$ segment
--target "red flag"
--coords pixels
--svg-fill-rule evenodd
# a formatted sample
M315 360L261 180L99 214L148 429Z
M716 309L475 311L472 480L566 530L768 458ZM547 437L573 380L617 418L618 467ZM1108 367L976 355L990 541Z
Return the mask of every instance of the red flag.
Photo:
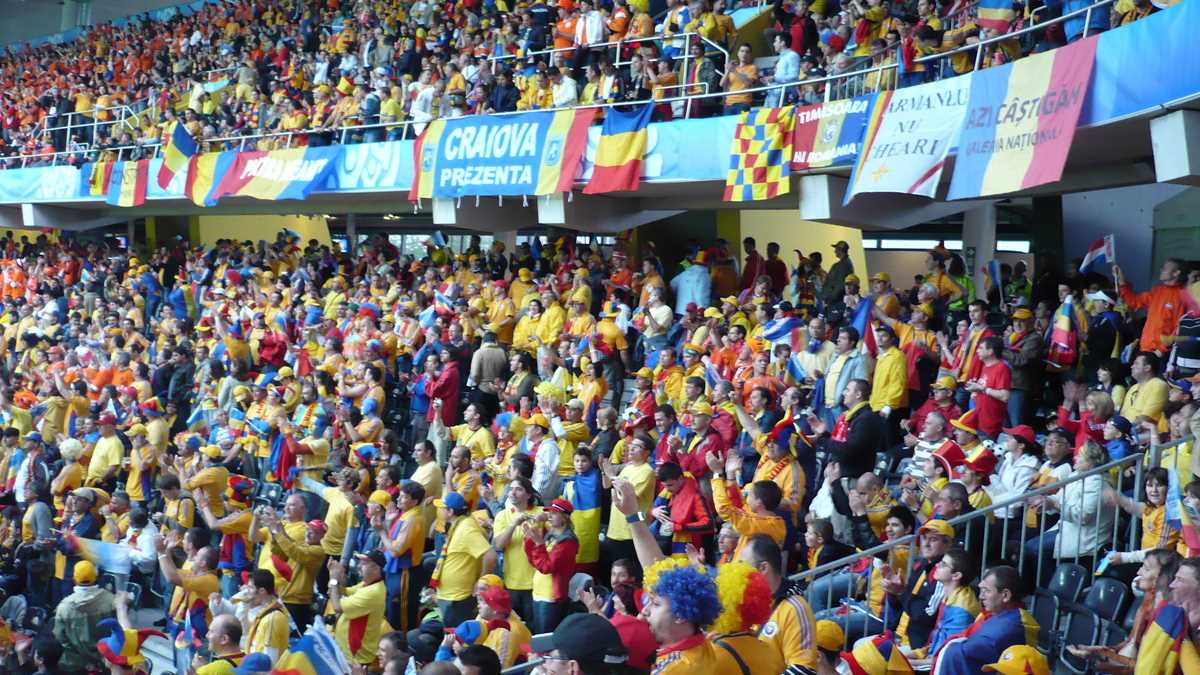
M310 374L314 370L311 361L309 354L307 349L301 348L298 354L296 369L296 375L302 378Z

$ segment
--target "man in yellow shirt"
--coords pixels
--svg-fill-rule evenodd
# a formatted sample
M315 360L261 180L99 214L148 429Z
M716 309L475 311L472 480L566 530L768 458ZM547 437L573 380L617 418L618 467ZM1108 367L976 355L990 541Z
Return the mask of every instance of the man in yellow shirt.
M187 475L187 470L183 471L181 477L186 488L191 491L203 490L209 503L213 515L217 518L223 517L226 511L223 496L224 492L228 485L229 471L223 466L219 464L222 458L222 451L218 446L212 445L202 447L199 469L194 475ZM176 466L180 467L180 461L178 457Z
M280 550L286 559L286 563L292 572L292 578L280 593L281 599L298 627L310 625L314 614L312 606L314 584L327 556L320 544L327 530L323 520L311 520L307 523L303 539L295 540L286 532L283 522L269 509L264 512L264 519L271 536L271 547Z
M895 447L901 440L900 421L908 417L908 361L906 355L897 347L898 339L895 331L890 325L882 323L875 328L878 353L869 402L871 409L879 414L885 421L886 434L885 439L887 448Z
M436 590L437 605L445 627L452 628L476 616L477 604L473 597L475 584L481 575L490 573L495 565L497 555L480 525L470 514L468 505L463 496L450 491L441 499L435 500L434 504L440 509L447 525L447 532L442 549L439 553L430 586Z
M765 535L756 535L747 539L743 538L740 560L748 563L763 574L770 587L776 603L770 619L760 630L759 639L782 656L784 663L788 666L800 666L814 672L817 662L816 627L815 617L799 583L789 582L784 576L783 557L782 552L776 541Z
M330 604L338 617L334 633L339 646L350 661L362 665L369 665L375 662L381 634L387 600L386 587L382 579L382 570L386 562L382 551L373 550L365 554L356 553L354 557L358 560L361 583L350 587L345 586L345 567L333 559L328 564L330 576L328 587Z
M100 428L100 437L97 441L93 450L88 469L85 485L92 487L99 487L111 492L125 455L125 447L115 432L116 418L110 414L104 414L97 421Z
M464 410L463 415L464 424L453 426L447 430L449 437L458 446L469 448L471 460L480 460L492 457L495 453L495 439L492 433L482 422L481 412L475 404L471 404Z
M247 628L246 651L251 654L260 653L265 654L274 662L288 648L289 622L288 614L276 593L275 577L269 570L258 569L251 574L249 587L253 593L249 601L251 607L261 608Z
M637 497L640 512L649 512L654 500L656 479L655 470L647 464L652 443L645 434L639 434L627 440L622 457L624 464L619 470L605 458L600 459L604 487L611 487L615 481L624 481L632 486ZM637 558L631 530L627 520L615 503L611 505L609 524L605 540L602 545L602 567L608 567L616 560Z

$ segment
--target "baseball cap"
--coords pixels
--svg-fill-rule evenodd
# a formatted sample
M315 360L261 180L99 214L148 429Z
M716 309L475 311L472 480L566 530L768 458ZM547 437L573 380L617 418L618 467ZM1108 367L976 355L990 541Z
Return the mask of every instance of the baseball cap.
M1036 435L1033 429L1027 425L1017 425L1019 426L1008 428L1003 428L1002 431L1010 436L1020 439L1030 444L1036 443Z
M957 383L954 377L949 375L941 376L932 384L932 388L937 389L944 389L952 391L957 388Z
M845 644L845 635L840 625L833 621L827 620L821 620L816 623L816 643L819 648L826 651L835 652L840 652L843 648Z
M696 415L701 415L712 416L714 411L712 406L706 401L701 400L693 403L690 409L691 414Z
M1133 426L1132 422L1128 419L1122 416L1117 415L1110 418L1109 422L1119 431L1124 435L1128 435L1132 432Z
M327 530L327 527L324 521L320 519L314 519L307 522L306 526L324 534Z
M560 623L553 633L534 636L531 643L532 652L546 654L556 650L562 658L588 663L599 663L622 664L628 660L628 652L616 628L607 620L599 615L588 613L570 615Z
M386 565L386 559L382 551L377 549L364 553L356 553L354 557L361 561L369 561L375 564L381 568Z
M860 279L857 275L853 274L848 274L844 279L844 284L860 284Z
M928 521L918 530L922 534L929 532L946 537L952 538L956 535L954 529L947 521L939 519L933 519Z
M95 583L97 576L97 570L93 563L87 560L81 560L75 563L73 571L74 582L79 585L91 585Z
M466 502L464 497L460 494L453 492L448 492L440 499L434 499L434 506L441 508L447 508L453 510L458 510L466 507Z
M647 672L653 663L658 645L646 621L623 613L615 613L610 622L616 629L628 654L627 664L640 672Z
M832 248L837 249L848 249L849 247L847 242L843 240L839 240L832 245Z
M890 274L883 272L877 272L870 277L871 281L890 282Z
M1045 658L1036 648L1023 644L1009 646L1001 655L997 663L986 664L981 669L986 672L996 672L1005 675L1050 675L1050 670Z
M546 510L555 511L569 515L573 513L574 507L568 500L561 498L557 498L552 501L550 505L546 507Z
M114 415L110 414L104 414L99 417L97 421L98 425L102 426L107 425L116 425L116 419Z
M444 634L443 627L440 622L427 622L422 624L418 628L408 631L406 636L410 654L418 661L427 663L434 660Z
M1027 308L1022 307L1014 310L1012 314L1012 318L1018 320L1031 320L1033 316L1032 312Z
M650 379L651 381L654 377L653 371L649 368L644 366L637 371L636 370L635 376L639 378Z

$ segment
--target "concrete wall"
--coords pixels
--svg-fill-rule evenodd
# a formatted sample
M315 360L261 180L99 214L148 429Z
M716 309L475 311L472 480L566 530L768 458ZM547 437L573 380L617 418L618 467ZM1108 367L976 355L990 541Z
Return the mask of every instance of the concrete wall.
M921 251L868 250L865 252L866 264L872 273L885 272L891 276L893 285L899 289L912 288L914 275L927 273L925 266L926 253ZM979 263L995 258L1003 263L1014 264L1019 260L1024 260L1031 268L1034 256L1030 254L1000 252L992 256L984 256ZM983 290L978 286L976 291Z
M59 32L72 25L79 10L79 3L68 0L63 3L53 0L28 0L22 3L6 3L4 21L0 22L0 45L8 45ZM97 24L147 11L180 4L180 0L104 0L90 3L91 24ZM67 16L64 24L64 12Z
M741 238L749 236L756 239L758 249L764 256L768 242L779 242L781 249L781 257L790 267L796 264L796 256L793 249L800 249L806 256L815 251L820 252L823 259L823 267L828 270L835 260L832 245L841 240L847 241L855 272L864 279L875 268L870 268L862 246L861 231L857 229L800 220L794 211L745 210L740 213L740 225L741 235L736 244L740 259L744 260L744 254L741 250Z
M1070 194L1062 196L1065 253L1068 264L1071 259L1082 257L1090 243L1108 234L1115 235L1117 259L1127 278L1136 288L1147 288L1157 277L1153 264L1155 208L1189 188L1168 184L1145 185ZM1109 274L1108 265L1101 265L1098 271Z
M193 244L211 245L219 239L232 239L240 241L248 239L256 241L260 239L273 242L278 232L285 228L292 229L299 233L303 245L311 238L315 238L323 244L331 244L328 228L324 219L316 217L254 215L256 216L199 216L197 236Z

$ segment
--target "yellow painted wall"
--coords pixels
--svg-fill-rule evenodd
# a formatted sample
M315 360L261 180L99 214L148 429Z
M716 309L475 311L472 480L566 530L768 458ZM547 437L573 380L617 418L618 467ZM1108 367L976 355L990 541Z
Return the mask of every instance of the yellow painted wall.
M796 256L792 249L800 249L806 256L815 251L820 252L823 260L822 265L827 271L835 260L832 245L839 241L846 241L849 246L849 254L856 274L865 280L869 273L862 244L861 231L857 229L802 220L797 217L795 211L781 210L745 210L740 213L741 238L754 237L760 254L765 255L768 242L778 242L781 248L780 257L790 266L796 265ZM735 244L741 250L740 237ZM744 260L745 254L742 250L739 258Z
M196 239L191 243L198 243L208 246L220 239L249 240L253 241L264 240L272 243L280 231L285 228L295 230L300 236L302 246L315 237L322 244L331 245L329 230L324 218L300 216L266 215L240 216L222 215L197 216Z
M59 231L54 229L44 232L38 228L31 228L27 229L17 228L0 228L0 238L5 238L11 235L16 242L20 242L23 236L27 238L29 242L34 242L40 235L45 234L50 242L58 242Z

